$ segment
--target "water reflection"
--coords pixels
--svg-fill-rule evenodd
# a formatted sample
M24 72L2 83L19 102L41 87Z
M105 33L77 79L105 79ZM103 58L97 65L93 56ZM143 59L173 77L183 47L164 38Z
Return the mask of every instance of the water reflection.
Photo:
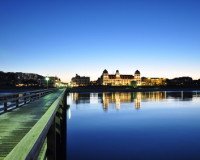
M169 92L163 91L165 92L114 92L94 93L72 93L71 96L73 103L77 104L90 103L102 103L103 110L106 111L108 110L109 106L114 104L116 110L120 110L121 108L121 104L130 103L132 103L135 109L139 110L142 106L142 102L157 101L163 101L167 99L171 99L177 101L190 101L195 97L200 97L200 92L194 91L196 92Z
M67 110L67 119L71 119L71 111L70 106Z
M133 103L135 109L140 109L141 107L141 102L144 101L150 101L148 100L155 101L159 101L165 99L166 99L166 93L164 92L136 92L132 93L103 93L102 98L102 102L104 110L107 110L109 106L109 104L111 104L115 103L116 109L120 109L121 102L122 103Z
M90 93L72 93L71 95L72 99L75 104L86 103L90 103Z
M200 156L199 152L200 144L198 140L200 137L200 127L199 123L200 119L200 92L134 92L130 93L126 92L121 93L117 92L113 93L73 93L68 98L71 104L68 110L68 118L67 125L68 129L67 142L67 154L68 160L79 160L83 159L92 160L114 159L115 160L128 159L145 160L149 159L156 160L199 160Z

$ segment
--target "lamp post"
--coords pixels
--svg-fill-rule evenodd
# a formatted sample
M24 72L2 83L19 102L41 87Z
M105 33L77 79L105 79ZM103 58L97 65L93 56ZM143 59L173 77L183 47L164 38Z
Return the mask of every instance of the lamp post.
M48 85L49 77L46 77L45 79L47 82L47 88L48 90Z

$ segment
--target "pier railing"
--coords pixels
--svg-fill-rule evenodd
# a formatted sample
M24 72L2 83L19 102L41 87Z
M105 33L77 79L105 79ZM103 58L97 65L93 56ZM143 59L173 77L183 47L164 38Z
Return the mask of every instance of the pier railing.
M30 91L18 93L3 95L4 96L0 96L0 114L11 110L36 100L50 93L51 93L57 89L44 89L42 90Z
M67 94L66 89L49 108L46 112L41 118L32 128L25 136L8 155L5 159L6 160L27 159L25 160L33 159L31 160L38 159L59 160L66 159L66 113L67 105L66 100Z

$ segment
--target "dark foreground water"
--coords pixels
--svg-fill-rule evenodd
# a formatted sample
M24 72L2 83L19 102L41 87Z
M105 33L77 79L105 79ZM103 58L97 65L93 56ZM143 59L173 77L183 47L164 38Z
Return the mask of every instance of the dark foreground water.
M68 104L70 104L70 108L67 113L68 117L67 124L67 154L68 160L200 160L200 92L152 92L150 93L90 93L80 94L76 93L72 94L68 97Z

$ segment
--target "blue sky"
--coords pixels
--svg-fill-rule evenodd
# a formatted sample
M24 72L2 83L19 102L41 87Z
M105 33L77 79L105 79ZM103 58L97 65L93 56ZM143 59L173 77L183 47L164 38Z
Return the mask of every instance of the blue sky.
M137 68L141 71L142 76L153 77L167 77L172 78L178 76L191 76L195 79L200 77L200 65L199 61L200 57L200 1L196 0L95 0L51 0L47 1L39 0L17 0L0 1L0 70L7 72L10 71L17 71L38 73L44 75L57 75L64 81L68 81L77 73L81 75L89 76L93 79L97 79L105 68L111 73L114 73L116 69L125 74L133 74Z

